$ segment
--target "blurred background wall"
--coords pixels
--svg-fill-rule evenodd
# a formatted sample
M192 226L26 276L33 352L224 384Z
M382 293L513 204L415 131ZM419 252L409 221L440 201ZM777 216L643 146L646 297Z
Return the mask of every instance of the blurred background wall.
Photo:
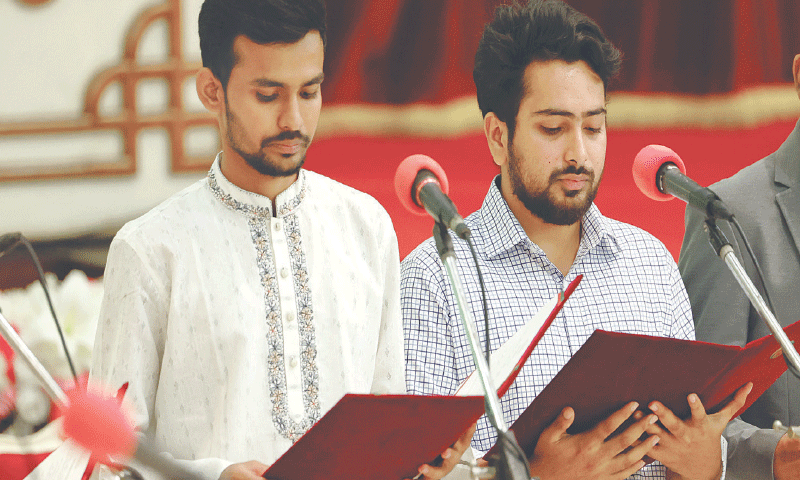
M196 21L202 0L2 0L0 8L0 233L21 232L32 241L46 268L62 280L74 268L85 271L90 279L102 276L108 244L119 227L203 176L219 148L215 122L201 107L194 90L194 74L200 65ZM800 116L800 103L791 83L791 60L800 50L800 3L795 0L567 0L596 20L625 55L620 77L610 85L606 171L597 202L604 214L643 227L662 240L677 259L683 234L683 203L650 201L635 188L631 173L632 158L644 146L655 143L672 147L685 161L689 175L705 186L726 177L778 148ZM392 216L403 256L431 234L432 220L407 214L394 195L392 179L397 166L408 154L423 153L435 158L447 170L453 199L464 216L479 207L496 170L487 149L471 76L474 54L482 28L499 0L329 0L323 112L317 136L308 154L307 167L374 195ZM63 378L63 358L48 329L52 328L40 290L30 288L0 297L0 306L54 363L53 372ZM92 327L101 292L84 275L59 284L70 324L69 341L77 350L91 348ZM30 284L36 274L23 248L0 257L0 291ZM13 362L7 348L0 358L0 420L13 409ZM23 462L20 472L48 453L47 447Z
M96 276L102 273L104 246L120 225L203 176L218 147L215 125L196 99L193 75L200 63L196 21L201 0L128 0L122 3L99 0L9 0L0 3L1 76L0 117L0 233L19 231L37 243L50 267L62 276L76 265ZM608 168L597 202L606 214L642 226L662 239L677 257L682 232L682 203L655 204L635 190L629 170L638 149L653 142L671 146L686 161L690 176L709 184L776 149L800 114L800 102L791 88L791 59L800 49L797 29L800 6L795 0L569 0L572 5L594 18L625 55L621 75L610 87ZM403 255L430 234L430 220L411 216L402 210L390 187L395 166L410 153L426 153L441 163L450 175L452 194L463 215L477 209L496 170L485 146L471 76L475 48L483 26L500 0L338 0L328 2L329 42L326 55L323 116L307 166L375 195L393 216ZM0 286L26 284L32 271L0 269Z

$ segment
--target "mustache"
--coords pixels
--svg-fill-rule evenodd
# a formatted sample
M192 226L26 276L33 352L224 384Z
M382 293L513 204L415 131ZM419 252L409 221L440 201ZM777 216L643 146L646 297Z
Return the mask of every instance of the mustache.
M555 171L550 175L550 183L554 182L561 176L567 174L571 174L580 175L584 174L588 176L590 180L593 180L595 176L594 171L586 168L585 166L577 167L574 165L570 165L563 169Z
M284 131L275 136L269 137L264 139L261 144L262 148L266 148L269 144L280 141L292 140L297 138L302 140L304 147L308 147L311 141L311 138L299 131Z

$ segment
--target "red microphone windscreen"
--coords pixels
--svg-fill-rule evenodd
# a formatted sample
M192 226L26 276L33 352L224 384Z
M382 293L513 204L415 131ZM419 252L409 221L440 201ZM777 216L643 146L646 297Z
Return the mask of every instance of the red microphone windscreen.
M683 161L674 151L667 147L660 145L648 145L639 151L634 160L632 169L634 180L638 188L648 197L654 200L663 201L672 200L674 196L661 192L658 187L656 181L658 172L662 165L670 162L675 164L684 175L686 171Z
M133 426L124 413L118 400L112 397L106 398L77 387L68 394L69 404L63 415L63 427L64 433L93 454L94 458L105 459L109 456L123 456L131 459L136 449L137 441Z
M413 213L420 215L427 215L425 209L417 205L413 199L415 192L412 192L413 185L419 170L426 169L432 172L438 179L443 193L447 194L449 191L449 184L444 170L438 163L428 156L420 154L415 154L404 159L398 167L394 179L395 191L401 203L405 208Z

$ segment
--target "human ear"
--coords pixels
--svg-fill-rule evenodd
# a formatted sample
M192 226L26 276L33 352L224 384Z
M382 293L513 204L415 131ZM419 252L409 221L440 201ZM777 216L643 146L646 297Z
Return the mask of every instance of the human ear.
M793 68L792 70L793 74L793 78L796 90L798 93L799 98L800 96L800 54L796 54L794 58L793 63Z
M199 99L207 109L213 113L219 113L222 109L224 105L224 95L225 93L220 81L214 75L209 68L203 67L198 72L196 78L196 88Z
M484 118L484 131L490 151L495 163L499 166L503 166L507 162L508 152L508 127L506 123L500 120L494 112L488 112Z

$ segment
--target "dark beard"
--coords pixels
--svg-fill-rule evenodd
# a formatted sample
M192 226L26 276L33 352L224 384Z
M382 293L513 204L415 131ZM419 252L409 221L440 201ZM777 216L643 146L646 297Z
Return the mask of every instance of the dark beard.
M550 188L557 180L560 175L569 174L588 174L590 184L594 184L595 173L582 167L578 168L572 165L566 168L552 173L548 181L546 188L538 192L530 192L526 186L519 168L519 161L513 152L513 146L510 145L508 153L509 157L509 178L513 193L532 214L549 224L565 226L574 224L582 219L583 215L588 211L597 193L600 181L590 189L584 202L571 206L556 203L550 194ZM582 193L582 191L575 191L566 193L566 197L574 197Z
M305 150L310 145L311 139L299 131L284 131L275 136L264 139L261 144L261 150L254 153L245 152L238 144L234 135L234 127L240 131L238 118L230 111L226 98L227 133L226 134L232 150L236 152L251 167L259 173L266 176L275 177L287 177L296 175L302 167L306 159L306 154ZM298 162L294 165L287 168L283 168L269 161L264 151L270 143L277 141L290 140L297 138L302 140L304 149ZM293 155L288 154L283 157L288 158Z

